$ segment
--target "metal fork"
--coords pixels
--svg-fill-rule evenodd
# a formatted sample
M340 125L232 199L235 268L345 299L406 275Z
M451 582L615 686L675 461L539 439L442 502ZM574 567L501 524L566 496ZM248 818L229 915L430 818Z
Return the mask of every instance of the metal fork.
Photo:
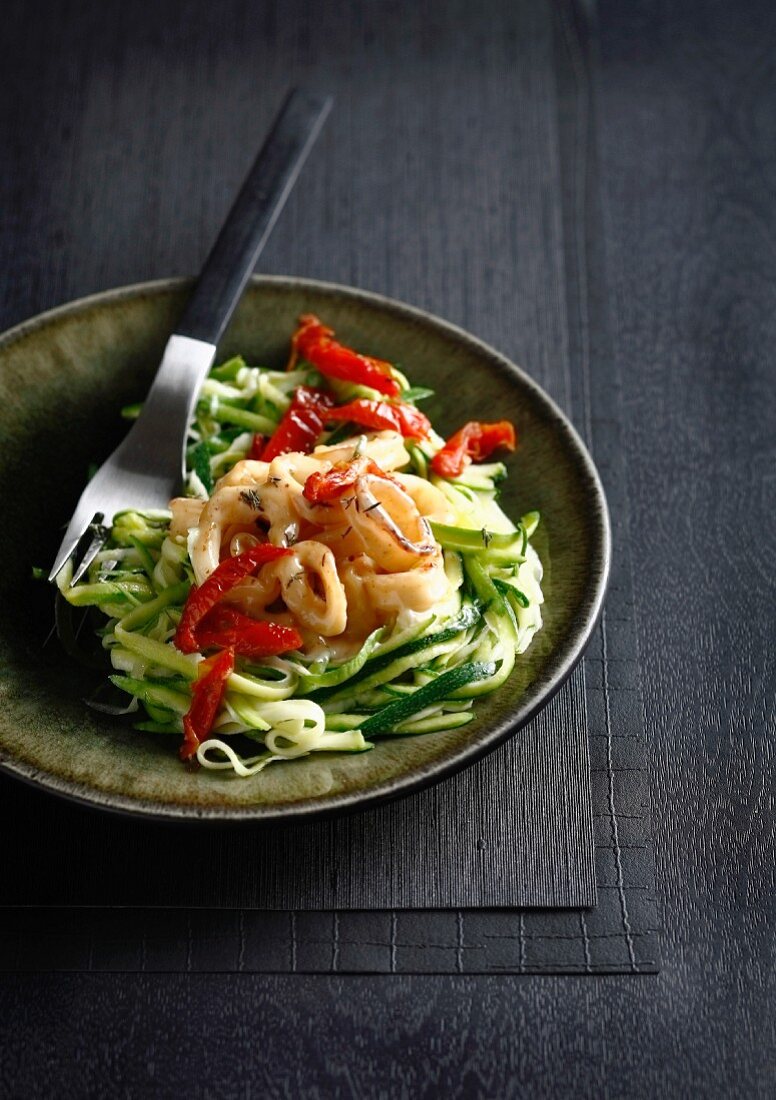
M149 510L167 507L170 500L181 488L185 471L186 436L200 388L214 360L216 346L241 297L253 269L331 107L331 99L296 90L289 94L243 185L199 277L175 334L170 337L141 413L129 433L91 479L78 502L48 579L53 581L71 557L75 560L70 586L78 582L107 540L115 514L125 509Z

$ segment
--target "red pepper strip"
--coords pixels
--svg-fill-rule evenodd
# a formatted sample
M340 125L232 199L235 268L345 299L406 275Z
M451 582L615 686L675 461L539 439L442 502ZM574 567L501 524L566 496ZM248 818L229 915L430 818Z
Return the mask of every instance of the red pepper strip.
M183 717L184 739L179 750L181 760L187 760L194 756L201 741L206 739L211 730L224 696L228 678L234 668L234 651L229 648L200 663L198 670L198 677L192 686L192 701L187 714Z
M431 468L438 476L450 478L459 476L471 461L480 461L486 458L495 450L501 446L514 451L516 443L515 429L508 420L495 423L468 422L446 442L444 446L432 459Z
M266 444L266 441L264 436L258 433L253 435L251 446L246 456L247 459L252 460L260 460Z
M393 397L400 395L400 387L391 374L391 365L384 361L358 353L333 339L334 331L324 325L314 314L302 315L297 331L292 338L292 353L289 367L293 366L300 355L326 376L370 387L385 395Z
M383 401L375 401L364 399L356 399L344 405L331 409L327 414L327 420L348 421L374 430L393 429L406 438L423 439L428 437L431 427L429 420L421 411L409 404L396 404Z
M201 586L192 588L186 601L174 639L174 644L182 653L195 653L200 647L195 633L198 624L223 595L255 570L258 566L290 553L288 549L266 544L257 544L240 554L223 561Z
M268 462L279 455L289 452L311 453L324 427L325 419L332 401L331 397L319 390L308 387L300 386L296 389L292 402L261 455L261 459Z
M294 628L272 622L256 620L228 605L218 605L209 611L196 629L196 636L200 649L215 647L229 647L237 654L250 658L261 658L300 648L304 642L301 634Z
M326 472L314 472L307 478L303 491L304 497L313 504L325 503L341 497L354 488L359 477L369 474L399 483L371 460L357 459L337 463Z

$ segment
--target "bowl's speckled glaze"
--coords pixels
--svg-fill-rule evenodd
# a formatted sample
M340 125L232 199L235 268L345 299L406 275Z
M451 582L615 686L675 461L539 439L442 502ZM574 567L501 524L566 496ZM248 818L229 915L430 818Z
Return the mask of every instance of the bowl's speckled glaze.
M421 787L476 759L526 722L561 684L580 657L600 611L609 569L610 537L605 497L591 459L568 420L535 383L502 356L462 331L420 311L366 292L298 279L254 278L219 350L219 359L240 351L253 363L277 367L285 362L290 333L300 312L319 312L349 344L404 366L414 383L433 387L437 395L423 406L440 431L447 434L467 419L512 419L521 440L503 490L503 506L513 517L536 507L543 517L535 542L545 566L545 625L503 689L476 704L476 721L458 731L379 742L372 752L355 755L320 755L272 767L249 780L182 767L170 739L139 732L83 706L98 677L77 667L48 636L52 622L52 592L31 578L31 565L48 566L85 479L89 463L105 458L125 430L119 407L143 396L185 298L187 282L173 280L120 289L67 305L20 325L0 338L0 490L3 518L0 533L0 768L45 788L101 807L161 818L227 820L297 817L364 806Z

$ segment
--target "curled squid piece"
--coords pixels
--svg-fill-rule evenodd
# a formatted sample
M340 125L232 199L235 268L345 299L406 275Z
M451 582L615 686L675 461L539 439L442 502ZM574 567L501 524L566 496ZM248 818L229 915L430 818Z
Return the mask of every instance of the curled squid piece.
M216 491L229 486L236 486L248 487L260 485L266 481L270 464L262 461L245 459L236 463L229 472L219 479L216 486Z
M399 473L395 475L395 479L412 499L418 511L422 516L431 521L446 524L455 524L456 516L444 494L441 490L424 478L415 475Z
M236 528L249 529L257 533L256 521L262 512L261 500L255 492L245 490L238 485L228 485L218 489L202 509L197 526L189 530L189 552L197 584L202 584L214 571L220 562L222 545L227 530L232 538Z
M405 571L392 573L378 573L374 561L366 555L360 555L343 564L341 571L349 608L348 628L350 632L365 634L379 626L394 620L397 615L407 611L419 613L443 604L450 596L452 589L445 571L441 551L437 551L432 557L415 567Z
M392 480L371 475L359 478L356 489L356 506L351 517L353 528L362 541L365 551L381 569L393 573L410 569L435 553L437 547L426 519L421 515L409 494Z
M199 519L206 502L198 498L179 497L171 500L169 505L172 515L169 532L170 537L187 536L190 528L198 526Z
M357 450L364 456L374 462L384 470L390 473L409 464L409 455L405 447L403 438L398 432L391 430L384 430L379 432L353 437L332 446L320 446L315 449L310 457L333 465L351 460Z
M313 539L296 544L288 555L274 563L272 567L279 580L282 599L300 624L325 637L337 636L345 630L347 623L347 601L345 591L337 570L337 564L332 550Z
M289 525L298 525L300 520L320 527L335 526L343 521L342 512L338 505L314 505L304 498L304 487L308 479L327 467L313 457L296 453L289 453L276 458L270 466L266 483L262 491L265 515L269 523L269 539L278 544L288 540L287 531Z

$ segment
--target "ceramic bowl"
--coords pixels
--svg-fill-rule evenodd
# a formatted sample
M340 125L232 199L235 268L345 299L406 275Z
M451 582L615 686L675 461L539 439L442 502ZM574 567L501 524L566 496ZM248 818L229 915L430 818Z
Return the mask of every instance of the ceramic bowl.
M413 382L436 390L423 407L440 433L449 434L468 419L512 419L521 443L509 462L501 503L512 517L537 508L543 517L535 542L545 567L545 625L503 688L475 704L476 720L457 731L381 741L371 752L354 755L319 754L296 762L276 764L251 779L183 767L169 738L136 732L121 721L91 712L82 701L94 692L96 677L71 661L52 637L51 587L31 579L32 565L49 565L92 463L103 461L127 428L118 415L123 404L142 399L190 286L180 279L118 289L66 305L20 325L0 338L0 506L0 768L42 787L100 807L160 818L220 820L297 818L369 805L427 785L470 763L521 728L557 690L581 656L601 609L609 569L610 537L605 497L591 458L568 419L528 375L485 344L427 313L370 293L300 279L254 278L219 349L219 359L241 351L251 363L279 367L286 359L289 335L300 312L316 312L335 328L345 342L402 366Z

